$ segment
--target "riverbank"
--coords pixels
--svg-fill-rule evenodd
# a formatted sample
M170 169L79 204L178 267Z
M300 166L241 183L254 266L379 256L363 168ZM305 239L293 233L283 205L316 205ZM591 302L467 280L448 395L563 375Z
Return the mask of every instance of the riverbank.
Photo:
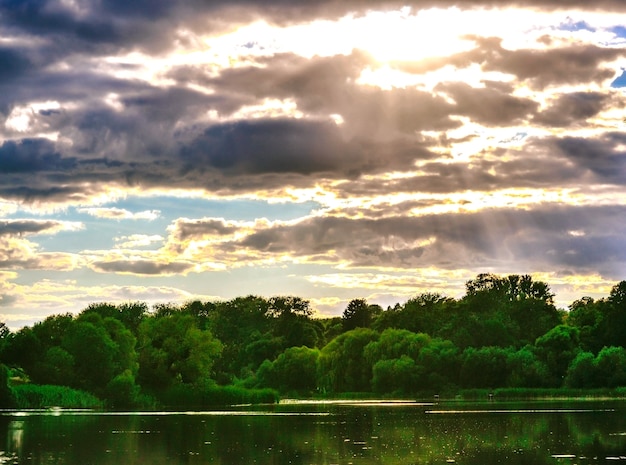
M395 400L402 399L427 402L462 401L516 401L557 400L581 400L626 399L626 387L594 389L502 388L492 390L486 389L470 389L446 392L439 394L423 393L410 398L406 396L381 395L370 392L349 392L330 395L289 395L281 397L274 389L244 389L233 386L214 386L201 389L190 386L177 386L155 396L144 396L141 405L126 406L131 409L177 408L196 410L245 404L273 404L285 399L324 401L356 400L365 401L374 399L381 400ZM104 410L114 407L90 393L61 386L23 384L12 387L13 401L11 405L6 407L21 409L36 409L56 407L70 409L82 408Z
M480 401L541 400L579 400L589 399L593 400L610 399L626 399L626 387L618 387L614 388L581 389L565 388L508 388L486 389L465 389L442 391L441 393L425 392L409 397L405 395L389 394L382 395L371 392L348 392L324 395L301 396L305 399L320 400L358 400L387 399L408 399L428 402L437 401ZM293 395L288 398L299 398Z

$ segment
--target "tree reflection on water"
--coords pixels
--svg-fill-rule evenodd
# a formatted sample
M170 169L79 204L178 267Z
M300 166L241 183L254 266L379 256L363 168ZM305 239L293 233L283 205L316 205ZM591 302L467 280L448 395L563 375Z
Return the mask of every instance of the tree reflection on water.
M454 403L431 406L414 403L371 403L294 403L221 412L159 412L103 414L82 412L32 413L21 416L6 411L0 418L0 434L6 437L0 463L113 464L255 464L417 464L448 463L484 465L501 463L514 464L552 464L577 460L587 463L605 463L607 457L618 458L626 456L626 420L623 403L582 402L553 404L545 403L504 404L500 403L469 404Z

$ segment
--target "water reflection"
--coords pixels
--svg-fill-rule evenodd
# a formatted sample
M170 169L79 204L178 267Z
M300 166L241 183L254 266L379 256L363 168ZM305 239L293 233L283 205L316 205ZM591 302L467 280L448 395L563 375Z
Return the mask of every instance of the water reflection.
M20 420L12 420L8 422L6 448L0 457L0 463L19 463L19 457L21 456L24 434L24 421Z
M277 406L243 407L227 412L167 412L96 414L85 412L29 412L21 417L9 412L0 417L0 435L5 435L5 448L0 453L0 463L111 464L169 464L325 464L383 464L388 465L453 463L474 465L509 464L605 463L626 458L626 420L623 403L529 404L440 404L353 402L320 403L287 403Z

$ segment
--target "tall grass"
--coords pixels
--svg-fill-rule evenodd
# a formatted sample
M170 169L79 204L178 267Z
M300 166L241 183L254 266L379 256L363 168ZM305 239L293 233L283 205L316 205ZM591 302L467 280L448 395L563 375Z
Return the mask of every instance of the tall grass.
M15 407L21 409L59 407L64 408L81 408L98 409L104 406L103 402L92 394L82 391L62 386L46 385L23 384L12 387L14 398Z
M279 399L277 391L270 389L245 389L233 386L210 386L200 387L189 385L177 385L169 389L157 397L160 403L167 407L174 407L197 408L243 404L277 403Z
M588 399L611 398L626 398L626 388L611 388L588 389L558 388L500 388L492 390L486 389L466 389L459 392L458 397L463 400L529 400L570 399Z

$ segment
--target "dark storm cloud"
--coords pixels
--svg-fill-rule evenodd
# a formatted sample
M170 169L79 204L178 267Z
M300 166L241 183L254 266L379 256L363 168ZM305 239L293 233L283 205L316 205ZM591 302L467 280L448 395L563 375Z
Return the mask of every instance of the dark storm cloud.
M161 263L156 261L146 260L116 260L112 261L96 261L91 264L93 269L100 272L107 272L122 273L138 275L163 275L184 273L190 270L193 266L192 264L175 262L165 263Z
M245 192L289 186L311 187L319 178L312 175L323 173L330 178L355 178L364 173L382 172L390 167L409 170L416 160L427 160L435 156L422 141L411 138L400 139L384 143L365 140L347 140L334 123L296 119L260 119L212 126L190 139L177 142L169 123L151 125L132 115L103 110L87 112L77 123L72 147L58 146L46 139L7 141L0 148L0 166L5 174L0 189L0 195L6 198L26 200L50 200L84 201L89 195L97 194L109 186L134 186L148 188L202 188L214 191L228 190Z
M25 219L21 220L0 220L0 236L20 236L34 234L54 233L63 228L63 223L53 220L32 220Z
M314 121L299 119L267 119L245 121L212 126L190 144L182 148L181 155L186 171L214 169L228 176L254 175L289 173L308 175L315 173L329 173L330 177L342 176L355 177L363 173L371 173L392 167L408 169L416 161L435 157L420 141L404 141L400 139L383 146L365 138L346 140L340 129L332 122Z
M597 92L575 92L568 94L564 94L560 96L546 109L534 117L533 121L544 126L557 127L565 127L580 123L584 123L587 119L596 115L606 107L610 99L608 95Z
M357 182L345 181L334 186L338 197L347 199L353 197L373 197L387 194L391 192L399 194L425 193L438 194L448 194L469 191L488 192L493 190L513 188L541 188L550 189L556 186L578 188L587 184L582 180L587 169L571 163L567 157L559 150L555 149L555 142L551 139L546 140L531 138L520 148L498 148L478 154L469 163L466 161L440 160L426 161L420 164L419 172L413 175L394 179L362 179Z
M25 139L18 142L12 141L5 141L0 147L0 172L5 173L21 173L28 172L33 173L45 171L50 172L66 170L74 168L76 164L76 160L72 158L63 158L56 150L53 143L46 139Z
M360 75L364 67L373 62L372 58L364 52L355 50L348 56L341 55L329 57L313 57L309 59L288 52L267 57L259 57L254 65L249 66L223 69L216 78L207 74L213 71L185 67L172 71L171 76L179 79L183 82L189 81L212 86L226 93L246 94L257 100L267 97L284 98L296 98L306 111L314 112L329 110L331 105L343 106L353 100L350 95L355 87L353 83Z
M329 122L325 123L305 122L284 119L282 120L247 121L211 127L192 143L181 151L181 156L190 169L213 168L230 175L276 173L289 173L310 174L314 172L330 172L338 169L345 170L354 166L355 152L342 139L334 124Z
M4 47L0 47L0 85L4 84L5 82L10 81L22 75L30 68L31 64L26 56L18 50Z
M484 88L475 88L461 82L456 83L447 83L438 85L435 89L446 92L456 103L456 107L451 110L453 113L468 116L473 120L486 126L506 126L518 123L526 119L528 115L533 114L539 105L530 99L515 97L511 95L513 88L506 85L497 85L493 84Z
M186 219L178 219L175 224L176 239L182 241L202 237L207 235L211 236L215 235L224 236L232 234L238 231L239 227L234 225L230 225L223 220L210 218L211 219L200 219L196 220Z
M572 45L564 47L542 50L507 50L501 46L502 39L497 38L478 39L480 58L474 57L475 61L481 60L483 69L487 71L496 71L513 74L520 80L526 80L530 86L536 89L542 89L550 85L577 84L584 82L592 82L599 83L614 76L615 70L601 65L624 56L626 52L622 49L612 48L604 48L593 45Z
M247 248L257 253L289 253L299 257L330 257L346 261L352 266L421 266L457 267L496 266L503 263L516 263L521 267L532 263L535 269L560 269L570 267L592 271L600 270L616 276L626 267L626 251L623 247L623 237L626 232L626 224L622 220L626 211L624 206L604 207L545 206L532 210L504 209L489 209L474 213L429 215L416 217L398 216L373 220L332 217L317 217L291 225L280 225L252 233L239 242L226 245L236 250Z
M55 68L55 61L48 57L45 62L36 64L29 68L21 75L17 75L0 83L0 124L3 116L7 117L15 106L26 103L52 101L58 102L62 107L54 112L39 113L39 122L51 130L61 130L76 124L76 118L88 110L96 111L108 95L136 95L158 90L147 83L132 79L124 79L112 77L108 73L118 71L119 65L111 65L105 69L91 69L93 65L88 62L80 61L68 67L64 64L63 69Z
M581 168L592 173L600 183L606 183L622 185L626 185L626 151L622 148L626 142L626 136L622 133L610 133L601 138L593 139L578 137L566 137L554 140L552 143L571 161Z
M181 119L202 116L210 110L214 110L221 114L227 115L231 114L246 104L257 103L252 99L244 99L240 96L219 93L215 95L208 95L181 87L173 87L169 88L153 88L131 93L121 99L126 111L135 112L139 116L152 124L160 122L173 125Z
M418 74L436 70L448 65L464 68L476 63L485 71L501 72L514 75L518 81L526 81L532 89L540 90L550 86L567 84L574 85L584 82L598 83L614 77L615 69L604 65L625 56L626 52L621 48L610 48L587 44L577 44L540 50L534 49L524 49L510 50L503 47L501 37L488 37L470 36L478 45L475 49L443 58L434 58L416 62L395 62L393 66L406 72Z
M159 9L157 4L144 8L140 15L128 16L128 8L124 9L107 0L103 2L76 2L73 7L54 0L3 0L0 4L0 15L3 19L2 24L10 31L47 38L65 48L65 53L94 51L99 50L103 51L136 46L153 47L155 42L162 44L161 39L170 35L168 30L161 25L161 35L158 34L159 26L153 20L165 17L166 9Z
M0 185L0 197L7 199L28 203L42 201L62 204L70 202L83 203L89 203L91 195L97 195L102 192L96 187L85 187L77 183L70 186L61 186L53 185L45 186L37 185L42 183L33 183L38 179L31 176L25 179L12 179L11 183L15 185L3 186Z
M18 105L36 101L58 100L61 108L44 110L31 117L31 131L58 133L58 143L42 138L17 139L11 133L0 146L0 196L11 199L82 202L109 187L200 188L225 194L286 187L312 187L320 178L355 180L365 174L412 170L418 160L423 174L410 179L346 185L346 190L396 188L406 191L449 192L459 189L484 189L527 185L543 186L560 179L572 182L588 169L583 161L559 168L549 156L526 156L504 161L506 151L472 166L425 162L440 156L431 149L440 143L420 135L420 131L443 131L461 126L451 115L462 115L488 126L519 124L531 118L543 125L568 126L598 113L608 102L600 93L563 95L541 114L535 101L514 96L510 85L485 82L485 88L473 88L464 83L446 82L437 87L455 101L413 88L384 90L355 83L363 69L374 62L365 52L355 51L345 56L303 58L292 54L255 58L254 66L226 68L216 75L214 70L188 66L173 70L167 77L177 80L177 86L159 87L144 81L111 77L109 73L136 65L98 63L97 56L139 48L159 34L155 47L171 39L171 31L194 15L200 23L207 13L259 7L258 15L275 15L277 21L328 9L324 14L363 9L371 3L315 1L296 9L290 2L112 2L77 2L78 11L57 2L40 0L0 1L0 26L23 37L35 34L40 41L28 48L0 48L0 108L4 118ZM484 69L511 73L540 87L551 83L594 81L607 74L602 63L620 56L623 51L581 45L543 51L505 50L498 39L476 39L477 48L450 58L456 66L482 65ZM262 105L266 99L293 100L306 117L221 121L247 106ZM213 90L211 96L183 87L193 83ZM328 121L331 114L342 115L341 126ZM550 147L562 160L564 148L554 144ZM103 44L85 54L85 44ZM445 3L413 2L414 7ZM396 2L382 3L382 8L396 6ZM117 103L104 103L113 94ZM482 4L463 1L460 6Z
M312 0L305 2L290 2L282 0L211 0L191 0L174 2L162 0L144 0L128 2L120 0L84 1L66 4L56 0L1 0L0 5L0 23L6 28L21 34L34 35L54 41L65 49L66 53L77 51L93 53L98 50L126 49L162 50L181 40L175 31L182 26L204 32L214 32L226 30L237 24L263 18L271 23L279 24L323 18L332 19L351 13L363 13L375 7L379 9L396 9L406 6L415 8L448 7L455 6L465 8L518 7L533 7L539 10L554 10L572 8L617 12L626 10L623 0L599 0L592 2L581 0L528 0L513 2L506 0L416 0L405 2L393 0L382 0L374 3L364 0L341 1L337 0Z

